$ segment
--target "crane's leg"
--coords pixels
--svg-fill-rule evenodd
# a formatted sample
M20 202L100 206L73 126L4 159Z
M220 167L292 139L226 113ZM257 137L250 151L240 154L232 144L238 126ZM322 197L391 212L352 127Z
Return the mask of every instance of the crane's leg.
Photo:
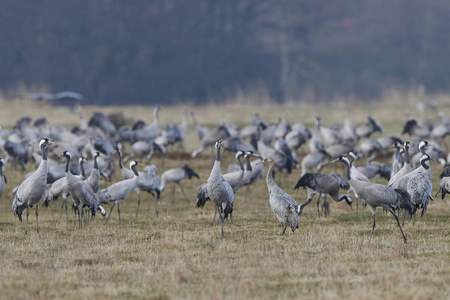
M27 205L26 211L27 219L26 224L26 228L25 235L27 235L28 220L29 214L28 206Z
M36 204L36 215L37 229L37 233L39 233L38 218L38 204Z
M80 219L79 218L80 222L80 229L82 229L84 218L84 207L82 206L81 210Z
M178 183L178 184L182 191L185 198L188 203L190 202L184 190L184 189L180 183Z
M140 192L141 191L137 190L137 197L138 195L137 202L137 207L136 214L136 218L138 218L138 211L140 203Z
M215 219L217 212L218 209L217 206L214 205L215 209L215 211L211 225L212 227L214 225L215 221Z
M401 227L399 222L398 217L392 210L389 210L396 220L399 228L400 228L400 230L404 239L404 243L406 244L407 243L407 239L404 234Z
M320 195L317 200L317 206L318 216L320 217L321 216L321 212L320 208L319 204L320 206Z
M60 218L60 222L61 222L63 210L64 210L64 207L66 199L63 199L63 201L61 207Z
M109 214L105 223L105 225L106 225L108 221L112 211L115 205L115 201L112 206Z
M171 198L171 201L173 201L175 193L175 189L176 187L174 183L173 186Z
M157 217L159 214L159 212L157 208L157 202L156 197L154 194L153 197L155 208L155 212Z
M116 204L118 205L118 210L119 220L119 224L121 224L120 209L120 203Z
M282 235L285 235L285 232L287 227L286 223L282 223Z
M299 216L300 216L303 209L303 208L311 202L313 198L308 195L308 199L303 203L300 205Z
M369 239L369 243L370 243L373 233L374 229L376 225L375 218L375 212L376 208L372 207L373 223L371 233Z
M82 229L82 225L81 218L80 209L81 208L77 207L78 214L79 228L80 229Z

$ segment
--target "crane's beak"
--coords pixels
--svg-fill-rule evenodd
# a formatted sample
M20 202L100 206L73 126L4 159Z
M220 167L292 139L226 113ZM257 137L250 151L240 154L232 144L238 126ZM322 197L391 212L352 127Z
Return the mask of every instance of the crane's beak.
M257 163L254 165L258 165L263 164L263 161L261 161Z

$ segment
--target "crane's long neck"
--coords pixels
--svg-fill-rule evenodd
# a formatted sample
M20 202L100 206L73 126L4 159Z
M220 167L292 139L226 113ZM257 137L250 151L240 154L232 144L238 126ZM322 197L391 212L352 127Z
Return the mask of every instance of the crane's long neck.
M344 161L343 161L345 168L345 172L347 180L352 180L350 173L350 167L348 162Z
M67 159L65 169L65 173L71 173L69 171L70 157L66 157Z
M98 169L96 170L100 169L98 167L97 159L98 157L96 154L94 157L94 169ZM119 164L121 164L121 158L119 161Z
M217 153L215 162L213 167L212 172L219 173L221 173L221 169L220 164L221 166L221 160L220 147L217 147Z
M139 174L136 169L136 165L134 165L131 167L133 172L136 178L137 177L139 176Z
M85 173L84 164L83 158L80 162L80 166L81 176L85 177Z
M319 122L316 121L315 124L314 131L314 135L317 136L318 136L319 132L319 128L320 126Z
M119 165L120 169L123 169L122 156L122 155L121 151L118 151L119 159ZM95 162L96 164L96 161Z
M3 162L4 161L0 162L0 177L3 177Z
M273 161L269 164L269 168L266 176L266 180L268 187L269 187L274 184L275 184L273 176L274 163Z
M41 149L42 160L47 161L48 156L47 152L47 148L44 146L42 146Z
M422 167L426 170L429 170L430 168L429 164L429 160L427 158L426 160L422 160L421 163Z
M246 170L251 172L252 170L252 168L249 156L245 156L246 164Z
M240 168L241 171L244 172L244 166L242 162L242 155L238 157L238 161Z
M410 165L409 147L408 149L408 147L405 147L405 164Z

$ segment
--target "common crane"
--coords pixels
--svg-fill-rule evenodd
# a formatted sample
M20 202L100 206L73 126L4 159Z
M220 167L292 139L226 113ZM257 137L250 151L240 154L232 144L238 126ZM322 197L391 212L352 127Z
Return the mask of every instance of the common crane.
M217 153L215 161L209 177L207 181L207 191L210 198L219 212L219 214L221 221L221 236L224 237L223 227L223 223L225 218L229 213L231 217L233 209L234 197L234 193L232 188L222 175L221 172L221 159L220 150L222 145L223 139L216 142L215 146Z
M138 183L139 174L136 170L136 166L138 165L138 161L130 161L130 168L134 174L133 178L120 181L111 185L104 189L100 190L97 194L100 203L106 203L114 202L112 206L109 214L105 223L105 226L108 221L115 204L119 205L118 206L119 224L121 223L120 212L120 202L126 198L136 187Z
M161 192L163 191L168 183L174 183L172 197L173 198L175 191L175 184L179 186L186 200L186 201L190 202L181 184L181 181L185 179L190 179L193 177L197 177L199 180L199 176L191 167L190 169L189 165L185 164L183 167L170 169L164 172L161 177L161 184L160 188Z
M37 232L39 232L38 221L38 204L44 195L47 185L48 166L47 163L47 146L54 143L47 138L41 138L39 145L41 151L42 159L36 171L31 176L24 180L17 190L13 200L12 207L14 214L18 216L19 220L22 221L22 214L26 208L27 218L25 234L27 234L28 220L29 213L27 208L36 205L36 212Z
M411 213L410 197L407 191L403 189L395 189L391 187L379 184L357 180L352 178L350 172L350 164L347 158L342 156L332 162L338 161L344 164L346 177L350 184L362 199L364 199L372 209L373 221L371 233L369 238L369 242L371 240L375 226L375 215L376 207L380 206L384 209L389 210L396 220L402 234L405 243L408 241L404 234L395 211L401 208L407 209Z
M274 162L271 157L267 157L257 164L263 164L268 167L266 181L269 193L269 203L271 208L273 212L277 217L281 225L282 231L282 235L284 235L288 225L291 228L292 232L299 228L299 221L298 206L295 200L288 194L283 190L277 186L274 180L273 176Z

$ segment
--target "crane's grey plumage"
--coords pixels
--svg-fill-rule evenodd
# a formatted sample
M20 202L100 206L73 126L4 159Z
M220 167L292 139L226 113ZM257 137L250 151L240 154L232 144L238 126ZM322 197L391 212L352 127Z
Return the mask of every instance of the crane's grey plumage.
M299 228L299 223L298 206L295 200L288 194L283 190L277 186L274 180L273 175L274 162L272 158L267 157L257 164L263 164L268 167L268 169L266 177L266 181L269 193L269 203L271 208L273 212L277 217L281 225L282 231L282 235L284 235L288 225L291 228L292 232Z
M178 185L182 191L184 196L186 200L186 201L190 202L181 184L181 181L185 179L190 179L193 177L197 177L199 180L199 176L191 167L190 169L189 165L185 164L183 167L170 169L164 172L161 177L161 184L160 188L161 192L163 191L168 183L171 183ZM174 184L173 190L173 194L175 191L175 185ZM172 193L172 197L173 199L173 195Z
M321 152L326 152L324 143L323 142L320 138L319 134L319 130L321 125L321 119L317 117L315 119L315 125L313 133L309 143L310 152L312 153Z
M232 188L234 193L236 193L242 185L243 183L242 178L243 180L244 172L244 166L241 160L241 158L245 155L245 151L240 151L236 152L235 157L240 167L238 171L231 172L224 174L223 175L223 176L228 183Z
M339 193L340 188L346 190L350 189L348 183L339 175L334 173L330 175L326 174L316 173L306 173L299 179L295 187L295 189L302 187L308 189L308 196L306 201L300 205L298 211L299 215L300 215L304 207L309 204L312 200L314 195L317 194L321 195L323 200L323 207L325 210L325 216L328 215L328 206L326 202L326 195L329 194L335 201L339 202L345 200L347 204L351 206L352 202L352 198L346 194L340 196ZM320 216L319 207L318 212Z
M91 210L93 217L99 208L99 201L96 195L88 184L78 177L74 175L70 172L69 167L71 156L70 152L64 151L62 155L67 159L65 171L65 176L70 194L72 198L75 205L75 212L78 212L79 226L82 229L82 224L81 220L84 214L84 208L87 207ZM79 207L81 204L81 216Z
M447 164L444 169L440 176L441 180L440 186L439 189L436 194L435 197L440 193L443 200L445 196L445 195L450 193L450 164Z
M231 136L226 126L222 125L220 125L203 137L201 141L201 145L199 149L195 150L191 155L192 158L195 158L198 154L202 153L205 149L213 145L218 140L225 139Z
M85 179L85 182L90 186L94 193L97 193L99 189L100 173L98 165L97 159L100 155L100 152L96 151L93 157L94 162L94 166L88 178Z
M193 120L196 130L197 135L199 140L202 141L203 138L208 135L209 131L207 127L200 126L197 121L196 118L196 116L194 112L191 112L191 116Z
M404 164L402 168L392 176L391 177L388 184L389 186L391 185L402 177L410 172L411 172L411 166L409 153L410 143L407 141L406 141L403 148L404 152Z
M351 152L348 154L353 158L350 162L350 171L351 177L357 180L361 181L370 182L369 178L368 178L356 168L354 164L358 157L355 153ZM358 212L359 206L359 200L360 198L356 191L354 190L352 186L351 185L351 189L354 193L356 198L356 203L357 207L356 211ZM364 203L361 203L365 206L366 205L365 201Z
M17 190L12 205L14 215L18 215L20 221L22 221L22 215L24 210L26 209L27 215L26 229L25 234L27 234L28 220L29 213L27 208L36 205L36 210L37 232L39 232L38 221L38 204L44 195L47 185L48 166L47 163L47 149L48 145L54 143L46 138L41 139L39 144L41 152L42 158L38 168L31 176L24 180Z
M108 221L115 204L119 205L118 206L119 224L121 223L120 212L120 202L126 198L136 187L138 183L139 174L136 170L136 166L138 165L138 161L130 161L130 167L134 174L133 178L120 181L111 185L104 189L100 190L97 194L100 203L106 203L114 202L112 206L109 214L105 223L106 225Z
M406 244L407 240L404 234L395 211L401 208L407 209L411 213L410 197L407 191L403 189L395 189L391 187L379 184L356 180L351 177L350 168L350 163L346 157L342 156L335 160L343 163L345 167L345 172L347 179L358 195L368 203L372 208L373 220L372 230L369 238L369 242L371 240L375 226L375 213L376 207L380 206L384 209L389 210L396 220Z
M157 174L157 170L156 166L151 166L147 166L143 169L147 172L138 172L139 174L138 183L136 188L137 196L137 202L136 217L138 217L138 213L140 202L140 197L141 191L146 191L151 194L152 194L155 207L155 212L157 216L159 213L157 206L157 201L159 201L161 191L160 188L160 180ZM134 172L131 170L124 167L122 161L122 153L119 146L116 148L119 158L119 165L122 175L124 179L130 179L134 177ZM153 193L156 192L156 195Z
M222 237L224 236L223 229L223 223L226 216L230 213L230 219L232 214L234 201L234 193L232 188L222 175L221 172L221 160L220 149L222 144L222 140L219 140L215 145L217 152L216 159L207 182L207 192L209 197L215 206L219 213L221 221L221 231Z
M0 199L5 189L6 178L3 173L4 166L5 162L3 158L0 158Z

